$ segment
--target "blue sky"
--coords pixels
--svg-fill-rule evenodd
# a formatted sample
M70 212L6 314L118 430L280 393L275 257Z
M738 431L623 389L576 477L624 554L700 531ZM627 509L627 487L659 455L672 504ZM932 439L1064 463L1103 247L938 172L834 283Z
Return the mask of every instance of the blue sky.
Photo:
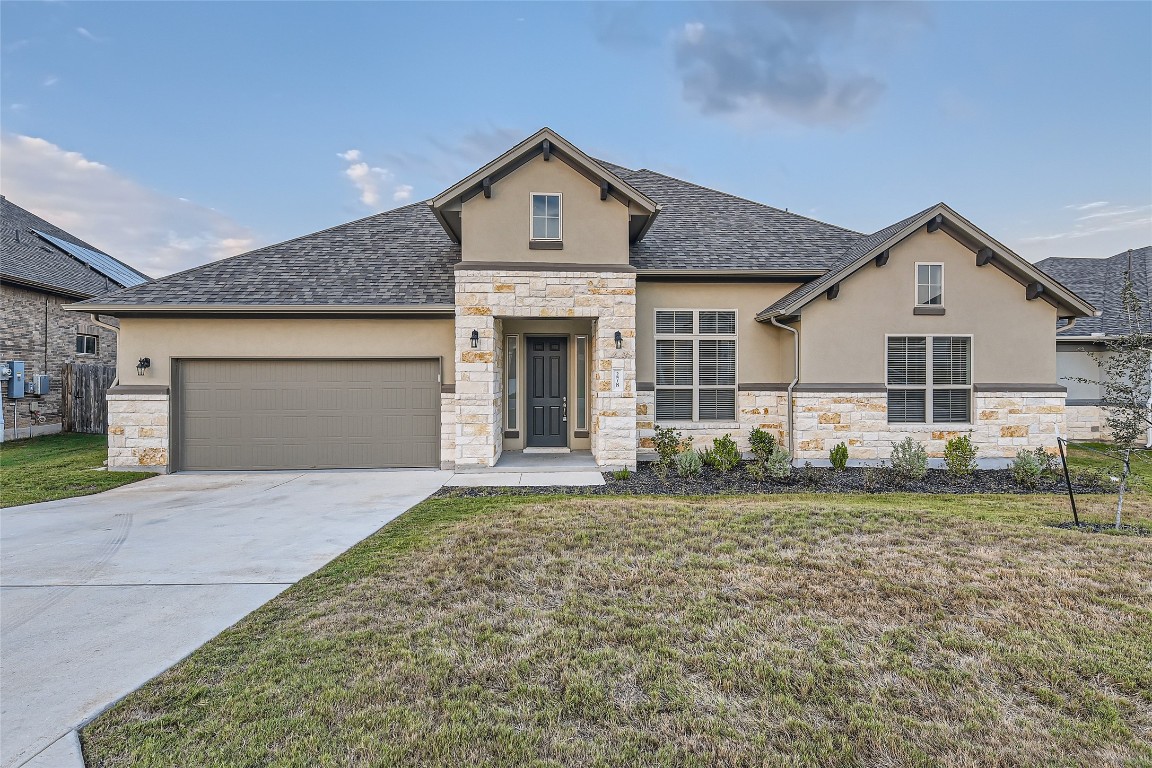
M1152 241L1152 3L1091 3L777 4L539 3L5 2L0 7L2 157L0 184L11 199L156 276L433 195L545 124L592 154L630 167L645 167L869 233L942 199L1028 259L1057 255L1105 256Z

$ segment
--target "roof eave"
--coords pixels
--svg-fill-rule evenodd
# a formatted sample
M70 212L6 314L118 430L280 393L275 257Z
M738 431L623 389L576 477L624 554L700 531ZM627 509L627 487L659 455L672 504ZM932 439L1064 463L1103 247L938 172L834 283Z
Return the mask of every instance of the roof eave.
M1058 318L1085 317L1097 316L1098 312L1093 306L977 227L942 202L927 210L913 221L852 261L834 272L846 279L882 252L889 249L913 234L938 215L944 215L945 221L941 229L955 239L960 240L950 228L957 228L970 239L984 243L1006 259L997 259L992 263L1019 282L1024 282L1008 270L1013 269L1045 286L1045 296L1060 312L1060 304L1073 314L1058 314ZM766 321L772 317L797 314L799 310L819 297L822 292L816 291L799 297L793 302L775 310L767 309L756 316L757 321Z
M0 282L36 290L79 300L86 300L95 296L96 294L63 288L15 276L5 274L0 276Z
M328 315L333 314L443 314L456 312L453 304L435 305L424 304L416 305L357 305L353 304L323 305L281 304L275 305L241 304L99 304L85 301L62 306L66 311L89 312L112 315L123 313L175 314L180 313L209 314L271 314L282 313Z

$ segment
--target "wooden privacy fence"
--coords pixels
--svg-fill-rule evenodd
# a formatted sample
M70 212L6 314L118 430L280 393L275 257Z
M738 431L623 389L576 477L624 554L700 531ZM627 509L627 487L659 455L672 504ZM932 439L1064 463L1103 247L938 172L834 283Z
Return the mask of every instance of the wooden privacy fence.
M107 433L107 391L116 377L116 366L94 364L64 364L62 374L62 396L61 407L64 432L96 433Z

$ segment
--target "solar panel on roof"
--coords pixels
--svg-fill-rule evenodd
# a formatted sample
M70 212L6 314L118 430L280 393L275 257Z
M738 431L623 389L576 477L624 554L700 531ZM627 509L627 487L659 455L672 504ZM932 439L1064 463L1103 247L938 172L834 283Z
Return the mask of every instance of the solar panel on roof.
M37 230L31 230L37 235L73 256L107 277L126 287L130 287L142 284L150 280L146 277L109 256L100 252L72 243Z

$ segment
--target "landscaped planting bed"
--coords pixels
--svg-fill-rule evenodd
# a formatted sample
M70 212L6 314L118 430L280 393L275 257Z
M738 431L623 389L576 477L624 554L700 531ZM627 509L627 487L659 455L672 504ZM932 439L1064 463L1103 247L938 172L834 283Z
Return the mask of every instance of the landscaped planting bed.
M1011 470L979 470L968 476L955 476L943 470L929 470L922 479L903 479L889 467L849 467L839 471L826 467L808 466L794 469L785 480L757 479L749 472L752 462L745 462L727 472L720 472L706 466L699 476L683 478L674 471L661 471L654 463L642 463L637 471L629 473L604 473L606 486L534 488L525 487L483 488L444 488L438 494L443 496L466 497L557 492L593 495L685 495L803 493L872 493L989 494L1067 493L1063 475L1043 476L1033 487L1017 482ZM1073 481L1073 492L1080 494L1113 492L1114 486L1101 475L1077 473Z

